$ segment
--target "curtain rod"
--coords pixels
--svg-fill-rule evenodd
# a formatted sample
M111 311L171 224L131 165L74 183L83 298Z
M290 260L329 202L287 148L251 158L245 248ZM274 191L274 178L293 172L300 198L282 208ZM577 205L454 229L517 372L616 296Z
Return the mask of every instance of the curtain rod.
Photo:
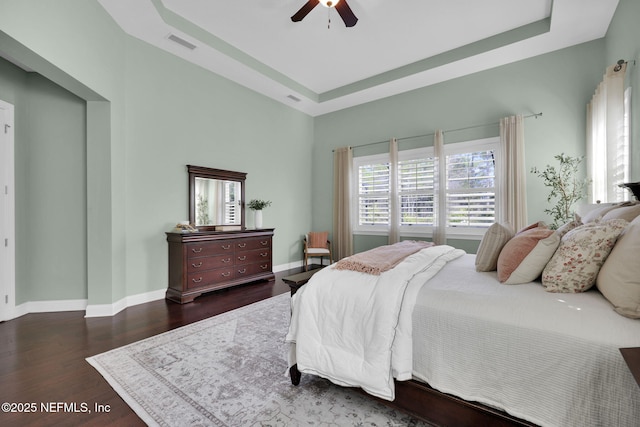
M501 123L499 121L491 123L476 125L460 128L447 130L443 131L443 133L460 131L473 129L483 127L498 125ZM401 138L397 138L398 142L405 140L413 139L418 138L435 135L436 134L432 132L427 134L413 136ZM384 140L386 141L381 141L369 143L353 146L350 148L357 148L389 142L389 140ZM524 118L530 118L532 117L537 118L544 114L541 112L524 116Z

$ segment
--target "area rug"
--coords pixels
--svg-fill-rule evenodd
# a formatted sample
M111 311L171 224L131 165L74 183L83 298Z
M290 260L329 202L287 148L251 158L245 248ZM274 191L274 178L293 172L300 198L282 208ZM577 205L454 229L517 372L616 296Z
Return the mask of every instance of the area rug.
M323 379L303 374L300 386L292 386L289 377L285 375L287 369L285 336L289 323L290 309L289 294L283 294L272 298L146 339L87 359L146 424L153 426L392 426L426 425L403 413L388 407L354 389L338 387Z

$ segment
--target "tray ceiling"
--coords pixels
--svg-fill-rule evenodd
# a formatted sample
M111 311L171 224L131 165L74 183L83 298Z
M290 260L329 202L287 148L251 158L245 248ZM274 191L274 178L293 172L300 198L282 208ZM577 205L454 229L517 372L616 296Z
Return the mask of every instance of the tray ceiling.
M289 19L307 0L98 0L126 33L274 99L313 116L327 113L582 43L604 37L619 0L395 0L347 0L359 20L353 28L346 28L336 11L319 5L300 22L294 23Z

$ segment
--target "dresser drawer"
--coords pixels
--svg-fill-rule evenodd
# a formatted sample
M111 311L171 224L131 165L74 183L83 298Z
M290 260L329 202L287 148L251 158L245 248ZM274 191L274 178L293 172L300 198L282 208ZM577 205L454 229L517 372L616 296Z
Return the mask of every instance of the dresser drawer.
M243 265L239 265L235 266L235 277L239 278L269 272L271 271L271 259L262 263L249 264Z
M235 230L228 232L209 231L194 233L166 233L169 246L169 284L166 294L167 299L181 303L189 303L202 294L251 282L275 279L272 262L273 252L273 229L262 229L258 230Z
M271 237L263 237L261 238L253 238L241 239L235 242L236 252L247 250L250 250L263 248L271 248Z
M232 254L234 250L233 242L229 241L221 241L219 242L193 243L189 243L185 245L186 254L188 259L199 257L207 257L212 255L223 254L227 253Z
M204 257L192 258L188 260L187 265L187 269L188 273L192 273L197 272L204 271L217 268L230 267L233 265L234 259L233 254L229 253L224 253L226 254L214 255L208 257Z
M218 283L230 280L236 277L234 267L222 268L200 272L190 273L187 277L187 289L194 289L210 285L213 283Z
M271 260L271 249L258 249L256 250L251 250L247 251L239 252L235 254L235 264L238 265L256 263L267 261Z

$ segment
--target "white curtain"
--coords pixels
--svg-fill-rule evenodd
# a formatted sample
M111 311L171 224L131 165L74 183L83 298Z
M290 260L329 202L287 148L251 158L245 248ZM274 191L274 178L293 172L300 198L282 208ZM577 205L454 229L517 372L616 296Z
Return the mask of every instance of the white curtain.
M625 109L625 98L624 83L626 68L626 63L620 66L614 65L608 67L602 81L598 86L590 102L587 106L587 176L591 179L590 198L590 203L603 202L614 202L628 200L629 194L627 190L617 186L621 183L628 182L629 170L628 105Z
M446 184L446 159L444 153L444 134L442 130L437 130L434 135L434 156L435 160L434 185L434 198L435 220L432 240L437 245L446 244L447 211L445 202Z
M523 229L527 224L526 177L524 158L524 120L522 115L517 115L504 118L500 120L501 166L498 171L498 189L497 193L498 215L497 221L509 223L515 231Z
M333 226L332 249L334 259L339 260L353 254L353 241L351 221L351 194L353 174L352 173L352 160L353 156L351 147L345 147L334 150L333 209Z
M393 138L390 141L390 170L389 183L390 187L389 214L389 233L388 240L389 244L400 242L400 202L398 192L398 144L397 139Z

